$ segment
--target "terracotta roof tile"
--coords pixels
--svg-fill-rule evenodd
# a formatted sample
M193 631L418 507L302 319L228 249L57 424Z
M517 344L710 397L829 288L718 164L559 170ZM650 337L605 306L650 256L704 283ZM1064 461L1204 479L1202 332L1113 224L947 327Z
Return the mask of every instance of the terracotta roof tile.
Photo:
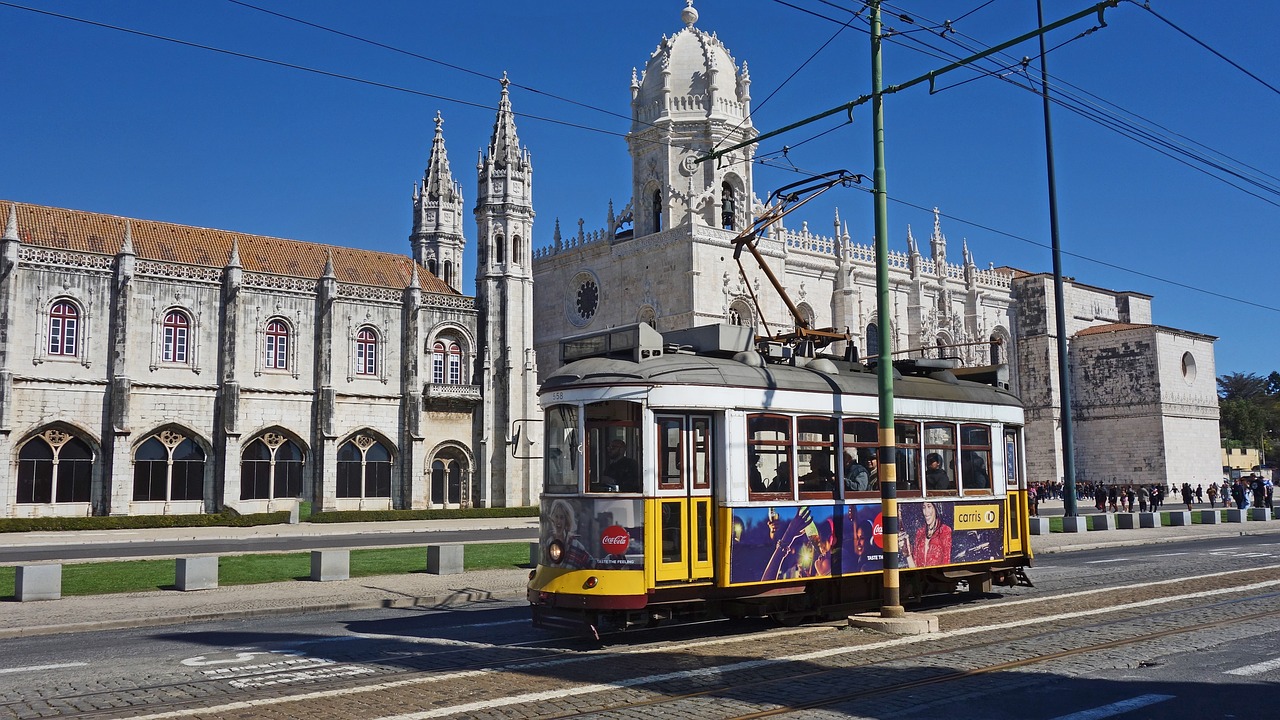
M1086 336L1133 329L1150 328L1155 326L1148 324L1126 323L1110 323L1083 329L1077 332L1075 336Z
M323 274L327 257L331 254L337 279L341 282L393 288L407 287L411 273L411 259L401 255L161 222L125 218L112 215L17 203L17 222L19 237L24 244L57 249L112 255L118 254L123 243L126 221L129 226L135 253L141 259L223 268L229 260L233 241L237 243L242 266L247 271L319 279ZM422 291L450 295L459 294L420 265L417 270ZM11 201L0 201L0 224L7 218Z

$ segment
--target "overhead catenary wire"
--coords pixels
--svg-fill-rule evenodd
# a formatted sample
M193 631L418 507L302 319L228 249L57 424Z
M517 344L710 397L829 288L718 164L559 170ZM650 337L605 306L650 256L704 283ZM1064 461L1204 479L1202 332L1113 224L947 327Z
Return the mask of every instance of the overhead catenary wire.
M26 11L51 17L197 49L336 79L482 109L493 110L493 106L391 84L254 55L134 29L21 5L0 0L0 6ZM1218 298L1273 311L1280 309L1220 293L1205 290L1194 286L1075 253L1065 253L1078 259ZM617 137L627 137L624 133L607 130L580 123L524 113L514 113L519 117ZM955 216L939 214L949 219L1023 242L1044 247L1048 246L1029 239ZM891 196L891 201L905 206L927 211L925 207ZM765 156L756 160L757 164L778 169L777 165L770 164ZM790 168L779 168L789 172L806 173L792 163ZM810 140L846 126L848 121L840 126L823 131ZM554 99L562 99L550 93L541 93ZM782 0L774 0L782 5L792 6ZM586 104L565 100L589 108Z

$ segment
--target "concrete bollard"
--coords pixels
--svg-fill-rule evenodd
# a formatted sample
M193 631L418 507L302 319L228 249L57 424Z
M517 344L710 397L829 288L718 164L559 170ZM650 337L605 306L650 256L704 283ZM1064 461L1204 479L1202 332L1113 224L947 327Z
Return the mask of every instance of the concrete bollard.
M175 585L179 591L188 591L214 589L218 587L219 571L219 556L203 556L199 557L180 558L176 559Z
M431 574L444 575L459 574L464 571L463 557L464 553L464 546L460 544L447 544L443 545L431 545L427 547L427 572Z
M1079 533L1086 532L1088 528L1086 516L1078 516L1074 517L1063 517L1062 533Z
M1237 508L1229 508L1226 513L1226 523L1241 523L1245 522L1246 516L1246 512Z
M1173 526L1192 526L1192 513L1188 510L1169 511L1170 524Z
M1138 526L1138 522L1136 513L1119 513L1115 516L1117 527L1120 529L1136 529Z
M1116 519L1114 515L1108 514L1089 515L1091 528L1090 529L1094 531L1112 530L1116 529Z
M1222 520L1220 511L1213 509L1207 510L1199 510L1199 516L1200 524L1220 524Z
M536 567L542 563L542 546L540 542L529 542L529 550L530 564L532 567Z
M343 550L316 550L311 552L311 565L310 580L315 581L325 582L349 579L350 551L343 548Z
M1162 526L1160 520L1158 513L1152 512L1139 512L1139 524L1140 528L1154 528Z
M62 564L40 564L38 565L21 565L16 567L15 578L15 597L20 602L44 600L55 600L61 598Z
M1050 534L1050 526L1048 518L1034 517L1029 518L1030 532L1033 535L1046 535Z
M1265 507L1254 507L1248 509L1248 516L1250 521L1266 521L1270 520L1271 511Z
M291 509L288 522L292 525L296 525L300 523L300 503L295 503Z

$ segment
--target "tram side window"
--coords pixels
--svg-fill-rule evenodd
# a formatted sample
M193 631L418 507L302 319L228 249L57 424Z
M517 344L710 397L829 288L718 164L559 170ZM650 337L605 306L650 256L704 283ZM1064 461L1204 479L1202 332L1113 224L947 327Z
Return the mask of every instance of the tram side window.
M791 465L791 452L792 430L790 416L754 414L747 417L748 441L748 483L751 499L792 497L795 474Z
M846 494L865 493L879 491L879 479L877 449L878 445L878 421L863 419L846 419L843 424L843 451L841 475Z
M641 464L638 460L641 449L639 423L640 409L638 403L611 401L586 406L586 447L588 486L589 492L638 493L642 490Z
M961 484L966 492L971 491L986 492L992 490L991 473L991 428L985 425L965 424L960 427L961 469Z
M954 425L943 423L926 423L924 440L925 464L925 485L928 493L951 494L957 492L956 471L956 430Z
M545 428L544 492L551 494L579 493L578 476L578 457L580 450L577 427L577 407L569 405L557 405L549 408L546 413Z
M658 461L658 484L660 489L684 488L683 469L683 418L675 417L658 417L657 421Z
M906 421L895 421L896 462L897 476L896 481L899 492L918 495L922 489L920 448L921 444L920 427L918 423Z
M799 478L801 494L803 498L822 499L836 497L837 488L835 480L834 461L834 453L836 449L836 421L829 417L800 417L797 421L797 446L800 477Z

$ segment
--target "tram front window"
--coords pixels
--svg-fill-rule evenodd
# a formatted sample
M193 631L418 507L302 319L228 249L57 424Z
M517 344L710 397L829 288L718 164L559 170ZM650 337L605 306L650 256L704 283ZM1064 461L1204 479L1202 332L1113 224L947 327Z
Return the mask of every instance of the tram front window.
M641 455L641 438L639 428L640 406L635 403L613 401L586 406L586 422L588 486L588 492L621 493L640 493L643 488L641 465L638 459Z
M546 433L545 444L546 451L544 465L544 492L551 494L578 493L579 489L578 480L578 459L579 447L577 424L577 406L559 405L549 408L546 413L545 428Z

